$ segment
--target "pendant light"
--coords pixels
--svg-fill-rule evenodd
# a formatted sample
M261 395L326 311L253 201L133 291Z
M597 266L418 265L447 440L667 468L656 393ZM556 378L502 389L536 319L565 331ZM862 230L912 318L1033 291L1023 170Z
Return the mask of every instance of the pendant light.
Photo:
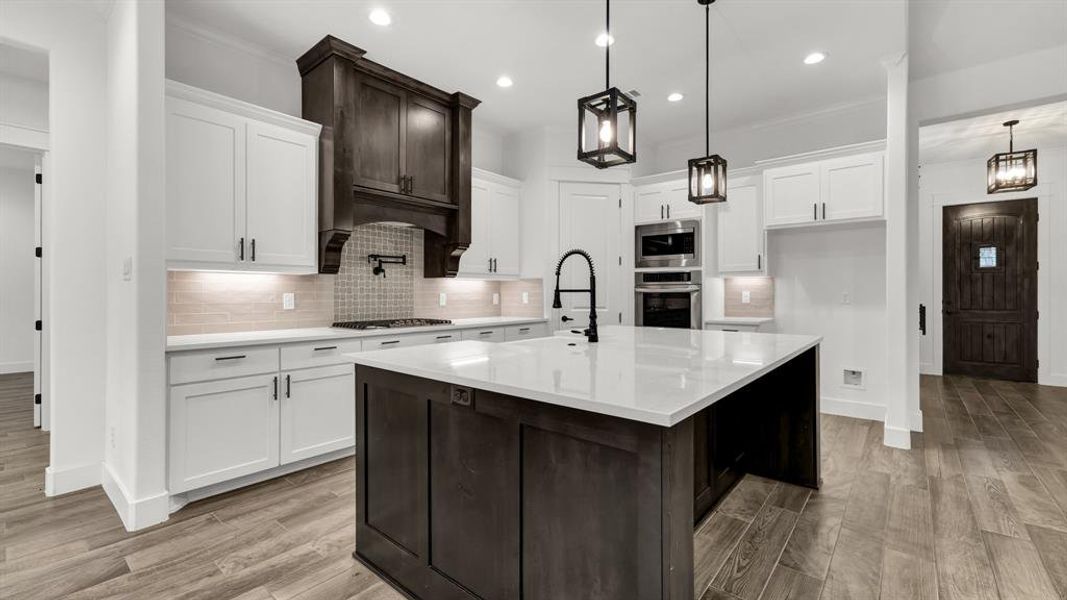
M716 0L696 0L705 7L706 53L705 51L705 154L703 158L696 158L688 160L689 190L689 201L696 204L726 202L727 161L719 155L710 154L710 5Z
M606 0L605 91L578 99L578 144L577 159L601 169L636 162L636 102L629 96L610 84L610 51L612 39L610 31L610 0Z
M1018 124L1019 120L1009 120L1002 125L1009 128L1009 151L1005 153L997 153L987 161L987 194L1026 190L1037 186L1036 164L1037 160L1037 149L1015 152L1013 145L1013 127Z

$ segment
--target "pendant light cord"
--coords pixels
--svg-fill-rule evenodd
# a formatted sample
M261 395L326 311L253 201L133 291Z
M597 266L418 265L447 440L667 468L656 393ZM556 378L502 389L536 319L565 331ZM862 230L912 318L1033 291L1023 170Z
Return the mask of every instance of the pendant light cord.
M706 13L705 26L706 24L706 59L705 80L706 84L705 105L705 127L706 139L705 156L710 156L710 4L705 5Z
M606 0L606 9L605 52L605 89L610 89L610 48L612 44L612 39L610 33L610 0Z
M1009 125L1009 154L1014 153L1013 146L1013 129L1014 125Z

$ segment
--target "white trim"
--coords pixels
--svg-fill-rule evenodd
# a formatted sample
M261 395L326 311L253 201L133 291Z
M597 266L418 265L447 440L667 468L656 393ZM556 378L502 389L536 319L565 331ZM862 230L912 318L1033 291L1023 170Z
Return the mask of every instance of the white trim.
M266 47L215 29L204 24L167 11L166 24L193 36L262 58L288 68L293 68L296 59L285 56Z
M355 446L338 450L300 461L276 467L234 479L181 493L169 496L169 512L174 513L189 503L251 485L346 457L355 455Z
M176 98L197 104L210 107L255 120L285 128L309 135L318 137L322 129L322 125L226 96L198 88L176 81L167 79L166 84L166 97L171 98Z
M34 365L33 361L19 361L17 362L12 362L0 363L0 374L6 374L30 372L34 371Z
M100 463L91 463L74 467L70 467L58 470L49 465L45 470L45 496L56 496L99 485L101 473Z
M1044 374L1039 373L1038 382L1040 385L1064 387L1067 387L1067 374Z
M762 168L782 166L787 164L817 161L833 158L868 153L884 152L886 148L886 140L875 140L871 141L822 149L803 153L754 161L756 166Z
M882 405L854 400L841 399L822 396L820 400L820 411L825 414L835 415L881 422L885 421L886 407Z
M34 150L45 151L49 149L49 132L45 130L36 129L13 123L0 122L0 144L5 144Z
M491 183L517 188L521 188L523 183L522 181L490 171L475 167L472 167L472 178Z
M166 492L147 498L139 500L132 500L125 487L115 475L108 463L102 463L100 477L101 485L117 512L126 530L131 532L164 522L169 518L169 496Z
M911 431L920 433L923 432L923 415L921 410L917 410L911 415L910 422Z
M688 179L688 169L681 169L672 171L646 175L639 177L633 178L630 183L634 186L641 186L651 184L662 183ZM729 180L733 181L737 178L759 176L762 170L753 166L749 166L729 170Z
M911 432L907 429L885 425L884 430L884 445L890 447L908 450L911 449Z
M617 184L622 185L631 183L631 172L629 168L606 169L599 169L583 164L576 165L558 165L548 167L546 179L556 182L595 183Z

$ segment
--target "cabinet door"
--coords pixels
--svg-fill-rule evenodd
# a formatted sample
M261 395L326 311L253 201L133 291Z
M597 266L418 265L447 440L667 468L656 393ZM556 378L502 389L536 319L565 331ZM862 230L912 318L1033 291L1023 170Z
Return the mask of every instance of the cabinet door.
M688 201L688 180L682 180L670 182L666 187L666 191L667 217L672 220L698 218L702 215L703 207Z
M354 184L365 188L400 193L404 159L404 151L407 131L405 110L407 99L406 93L400 88L368 76L356 76L356 107Z
M234 267L238 261L237 241L244 236L245 158L245 120L232 114L169 97L166 101L166 237L168 261L207 263L221 267Z
M452 202L451 187L451 112L448 107L410 93L407 97L406 116L406 135L405 152L403 156L403 172L410 180L410 188L408 193L422 198L445 202Z
M480 329L462 330L462 340L474 340L498 343L506 341L504 328L484 328Z
M280 463L285 464L354 446L355 442L355 384L354 365L348 364L291 371L284 374L284 389L280 401L281 408Z
M469 275L483 275L489 273L490 247L490 219L491 185L486 182L478 180L472 180L471 201L471 244L460 257L459 273Z
M169 464L170 492L176 493L198 488L243 476L277 466L279 462L279 412L277 402L277 376L272 374L201 383L173 386L170 391Z
M809 223L817 221L820 216L816 211L820 198L820 180L818 163L814 163L769 169L764 172L764 217L766 225L771 226Z
M636 223L660 221L666 219L666 202L664 189L662 185L656 184L657 185L643 186L635 189L634 200L635 213L634 217Z
M494 260L493 274L518 276L520 271L519 193L516 189L501 185L491 187L491 201L489 207L489 235L491 256Z
M883 157L881 153L874 153L824 161L821 167L821 181L822 201L826 203L825 220L839 220L882 217L883 213Z
M718 216L718 255L720 272L739 272L760 271L764 268L763 253L763 231L761 219L761 205L757 185L752 184L730 185L728 191L728 202L717 204Z
M247 235L249 244L246 263L255 266L270 266L305 267L311 272L315 272L317 257L317 141L315 137L267 124L249 121L247 135Z

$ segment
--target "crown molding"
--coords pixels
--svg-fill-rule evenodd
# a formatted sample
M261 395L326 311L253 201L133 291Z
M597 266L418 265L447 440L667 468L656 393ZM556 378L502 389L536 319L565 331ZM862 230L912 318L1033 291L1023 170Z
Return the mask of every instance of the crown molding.
M321 131L321 124L316 123L206 90L198 88L173 80L166 80L165 85L167 97L180 99L248 117L253 119L298 131L318 137Z
M202 40L219 44L274 63L289 68L295 68L295 58L291 58L266 47L229 34L188 18L168 12L166 16L166 27L172 27Z

